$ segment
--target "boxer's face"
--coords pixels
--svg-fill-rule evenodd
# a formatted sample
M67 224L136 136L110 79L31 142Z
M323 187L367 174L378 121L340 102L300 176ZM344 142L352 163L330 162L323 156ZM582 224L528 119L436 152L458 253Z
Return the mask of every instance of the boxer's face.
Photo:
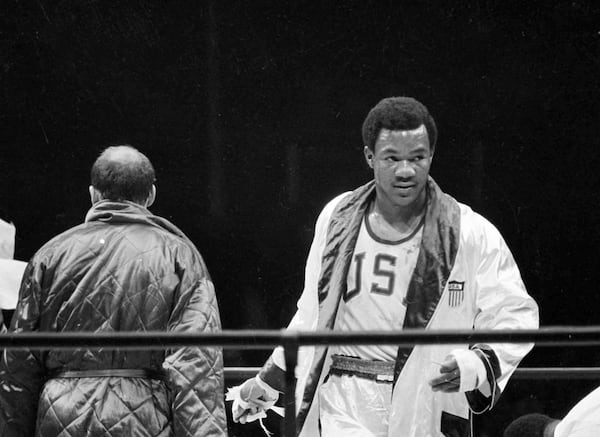
M433 156L425 126L421 126L413 130L395 130L381 129L377 138L373 151L365 147L364 151L367 162L374 172L378 201L389 207L402 209L419 208L423 205L426 185Z

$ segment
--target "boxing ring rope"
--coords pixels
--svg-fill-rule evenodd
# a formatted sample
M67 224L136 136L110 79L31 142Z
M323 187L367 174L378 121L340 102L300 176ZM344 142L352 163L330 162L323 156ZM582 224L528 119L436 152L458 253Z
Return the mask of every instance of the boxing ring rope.
M565 380L569 379L592 380L600 380L600 367L521 367L516 369L510 380ZM231 380L242 381L254 377L259 371L261 367L224 367L225 378Z
M316 345L370 344L391 344L401 346L410 346L418 344L463 344L486 343L534 343L538 346L589 346L600 345L600 326L588 327L562 326L564 327L546 327L535 330L426 330L408 329L396 332L384 331L352 332L272 330L228 330L212 333L161 332L121 332L107 333L75 332L53 333L47 332L25 333L6 333L0 335L0 348L9 349L35 349L39 350L56 349L101 348L112 349L116 348L136 350L161 349L194 346L218 346L235 349L266 349L281 345L284 349L286 365L286 381L284 434L289 437L297 435L295 419L295 381L294 370L297 364L299 346ZM534 377L545 370L539 369L518 369L516 375L523 377ZM576 371L582 376L588 377L597 376L599 369L581 368ZM557 376L573 375L572 370L549 368ZM543 377L548 378L550 373L544 372Z

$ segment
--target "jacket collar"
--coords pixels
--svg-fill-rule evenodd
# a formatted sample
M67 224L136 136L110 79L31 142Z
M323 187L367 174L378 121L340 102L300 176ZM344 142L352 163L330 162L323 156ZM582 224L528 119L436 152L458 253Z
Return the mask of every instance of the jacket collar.
M158 227L187 240L187 238L183 232L173 224L164 218L154 215L145 207L134 202L128 201L117 201L103 200L94 204L87 213L85 219L85 223L97 221L107 223L120 224L145 224L151 226Z

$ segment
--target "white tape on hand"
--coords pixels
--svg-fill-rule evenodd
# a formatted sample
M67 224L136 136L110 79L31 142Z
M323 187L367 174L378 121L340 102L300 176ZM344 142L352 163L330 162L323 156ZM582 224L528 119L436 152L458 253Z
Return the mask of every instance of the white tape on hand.
M267 417L266 411L259 407L250 405L247 401L243 400L241 396L241 386L237 386L229 388L225 396L225 401L233 401L232 408L232 412L234 415L240 410L246 410L247 412L241 414L237 420L241 423L246 423L258 420L263 431L267 437L274 435L266 427L263 421L263 419ZM254 409L259 409L254 414L249 412ZM243 417L243 421L239 420Z
M450 354L450 356L455 358L460 372L460 383L459 392L465 392L475 390L486 381L486 373L484 364L479 357L474 351L467 349L455 349Z

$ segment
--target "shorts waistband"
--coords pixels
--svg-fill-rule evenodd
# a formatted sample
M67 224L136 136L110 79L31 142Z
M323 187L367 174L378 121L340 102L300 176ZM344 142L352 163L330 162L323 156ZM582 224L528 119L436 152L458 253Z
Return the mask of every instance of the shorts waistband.
M87 370L69 370L56 372L50 375L51 379L56 378L79 378L102 377L116 377L139 378L160 380L164 380L164 376L161 372L144 369L89 369Z
M353 375L359 377L373 380L377 382L389 383L393 383L395 363L394 361L387 361L369 360L341 355L333 355L330 373L340 375Z

